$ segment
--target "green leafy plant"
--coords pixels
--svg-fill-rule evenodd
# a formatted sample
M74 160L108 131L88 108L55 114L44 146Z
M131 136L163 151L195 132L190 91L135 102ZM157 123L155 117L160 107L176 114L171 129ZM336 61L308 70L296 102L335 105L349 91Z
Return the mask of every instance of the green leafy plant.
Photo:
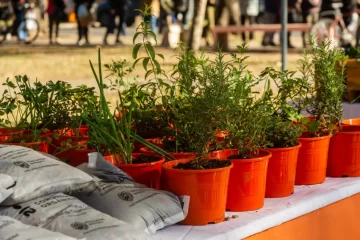
M302 93L306 93L309 86L303 78L295 78L295 72L282 71L278 71L272 68L267 68L259 76L265 80L265 88L263 96L263 104L266 106L269 113L268 121L267 125L268 127L264 136L266 138L269 148L283 148L292 147L298 145L298 139L302 133L302 128L300 123L304 119L302 114L297 112L292 101L296 98L297 102ZM276 86L277 90L278 91L274 92L272 85Z
M332 48L329 41L324 41L318 46L316 46L312 38L310 42L311 47L310 52L305 51L302 59L300 62L302 76L308 83L309 87L307 93L303 97L301 107L297 111L306 110L314 119L308 119L304 121L307 126L306 130L310 136L320 136L327 135L333 132L334 126L338 125L340 129L340 123L343 111L342 105L342 101L345 90L345 54L341 50Z
M86 111L82 116L82 118L88 125L91 130L89 134L89 144L94 145L96 149L103 154L113 154L118 163L122 162L130 165L133 161L132 153L135 141L139 142L149 148L153 151L170 159L173 158L161 149L150 143L133 132L131 128L132 122L132 115L134 107L134 98L130 98L131 100L127 108L120 90L117 90L118 96L119 97L117 105L121 107L111 111L105 96L100 53L99 49L98 57L99 67L97 74L91 60L90 65L100 91L99 108L98 112L96 107L92 102L88 101L91 113ZM118 120L116 117L117 114L123 116ZM122 109L127 109L127 111L123 111Z
M2 85L6 87L3 93L0 103L0 115L2 116L1 123L2 127L10 128L16 133L7 141L18 142L26 142L51 141L50 137L42 137L42 134L55 130L77 128L82 124L79 121L79 117L83 110L87 108L87 103L86 99L90 99L94 104L97 100L94 92L94 88L88 88L84 86L73 88L70 84L60 81L55 82L49 81L44 84L37 81L31 83L27 76L15 76L15 82L8 80ZM56 138L67 131L55 131L53 137Z
M345 51L345 55L349 57L347 58L351 58L360 59L360 47L350 47L352 48L347 48Z

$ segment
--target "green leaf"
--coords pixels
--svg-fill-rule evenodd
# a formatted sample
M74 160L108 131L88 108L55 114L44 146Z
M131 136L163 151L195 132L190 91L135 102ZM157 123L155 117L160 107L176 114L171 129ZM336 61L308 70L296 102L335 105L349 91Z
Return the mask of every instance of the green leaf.
M138 52L142 45L142 43L138 43L134 46L132 54L133 59L136 59L138 54Z
M164 60L164 55L162 54L155 54L157 55Z
M155 52L153 47L150 42L146 42L148 43L145 43L145 47L149 53L150 57L153 59L155 59Z
M154 59L153 61L156 67L156 72L159 73L161 72L161 68L160 65L157 60Z
M157 45L157 41L156 34L154 32L150 31L146 32L151 35L155 41Z
M133 40L133 44L135 44L135 42L138 36L141 34L143 35L143 33L141 32L136 32L134 35Z
M146 71L147 71L147 66L150 59L151 58L147 57L143 59L143 66Z

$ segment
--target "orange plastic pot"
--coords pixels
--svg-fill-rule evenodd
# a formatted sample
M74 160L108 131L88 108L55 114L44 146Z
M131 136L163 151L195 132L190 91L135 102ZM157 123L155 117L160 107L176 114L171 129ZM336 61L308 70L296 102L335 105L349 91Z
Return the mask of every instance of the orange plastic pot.
M152 154L148 153L144 155L156 156L160 159L154 162L137 164L131 164L117 163L114 155L108 155L104 157L104 158L125 172L134 179L135 182L143 184L151 188L160 189L160 180L162 169L162 165L166 160L162 157ZM132 155L135 159L141 155L141 153L133 153Z
M205 225L211 223L218 223L224 221L229 178L231 166L216 169L196 170L190 170L174 169L173 167L180 163L185 163L192 160L188 159L183 159L181 160L176 160L167 162L163 164L162 183L162 189L169 191L178 196L183 196L185 195L190 196L190 200L188 214L184 220L179 224L190 225Z
M186 152L170 152L169 154L173 156L176 159L194 159L197 154L196 153ZM153 153L153 151L152 151L148 148L146 147L144 147L140 149L140 152L143 153Z
M71 145L73 146L77 144L79 142L84 143L88 140L88 136L64 136L57 139L53 138L49 148L49 153L52 154L56 153L57 150L61 147L63 142L65 142L70 139L71 141Z
M56 155L55 157L59 158L62 161L74 167L76 167L84 163L88 163L88 154L96 151L92 149L72 149L74 150L69 150Z
M298 155L301 144L293 147L285 148L271 148L267 149L272 155L269 160L267 176L266 183L266 187L265 198L276 198L290 196L294 192L295 178Z
M16 143L2 143L6 145L22 146L33 149L40 152L48 153L49 149L49 143L47 142L32 142L28 143L22 143L24 144Z
M331 138L330 143L328 158L327 176L332 177L360 177L360 132L339 132Z
M341 125L343 129L343 130L348 131L360 131L360 118L355 118L353 119L347 119L342 121Z
M330 141L331 135L326 136L309 138L299 138L299 142L303 145L302 146L299 151L296 172L295 185L306 185L319 184L325 181L326 174L326 170L327 166L329 145Z
M230 211L249 211L259 209L263 207L264 203L266 183L266 178L269 158L271 157L271 153L260 149L258 156L250 159L231 159L233 166L230 175L228 196L227 199L226 209ZM238 155L238 151L235 149L227 149L223 150L212 152L209 156L222 159L226 159L232 155Z

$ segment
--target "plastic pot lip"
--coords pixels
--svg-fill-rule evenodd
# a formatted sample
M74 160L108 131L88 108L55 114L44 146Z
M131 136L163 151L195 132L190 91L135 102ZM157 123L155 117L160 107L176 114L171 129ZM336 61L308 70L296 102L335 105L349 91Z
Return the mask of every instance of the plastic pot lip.
M164 163L165 162L165 158L161 156L149 153L134 153L131 155L137 157L135 156L145 155L159 157L159 160L157 161L146 163L141 163L137 164L131 163L132 164L126 163L119 163L113 164L118 167L136 168L143 167L147 167L151 166L160 165ZM112 155L107 155L110 156Z
M342 125L351 126L360 126L360 118L351 118L349 119L344 119L341 123ZM357 124L353 124L349 122L354 121L358 122Z
M188 174L207 173L221 172L224 171L230 170L233 166L233 164L230 165L226 167L221 168L207 169L200 170L190 169L174 169L173 166L175 166L180 163L185 163L193 160L195 159L177 159L179 160L174 160L166 162L162 164L162 169L168 171L168 172L172 172ZM209 159L212 160L217 160L215 159Z
M267 148L266 150L270 152L285 151L289 151L291 150L300 148L302 145L299 141L298 145L292 147L280 148Z
M329 134L329 135L318 137L301 137L297 139L300 141L304 141L305 143L305 141L309 142L314 141L318 141L328 139L332 137L332 134Z
M171 155L176 154L188 155L190 156L194 155L195 157L196 153L190 152L167 152ZM145 154L150 153L154 153L147 147L142 147L141 149L140 147L140 152Z
M268 150L259 149L259 152L262 152L267 154L267 155L260 157L256 157L249 159L222 159L224 160L228 160L232 162L237 162L235 163L242 162L246 163L253 162L262 161L268 159L272 156L271 152L267 151ZM213 153L217 153L223 151L237 151L237 149L223 149L225 150L221 150L213 151Z
M339 131L341 132L337 132L337 133L332 136L335 137L338 135L360 135L360 131Z
M230 160L232 162L234 162L238 164L243 163L250 163L264 161L272 157L272 153L266 150L260 149L259 148L259 152L262 152L267 154L267 155L260 157L256 157L248 159L227 159Z

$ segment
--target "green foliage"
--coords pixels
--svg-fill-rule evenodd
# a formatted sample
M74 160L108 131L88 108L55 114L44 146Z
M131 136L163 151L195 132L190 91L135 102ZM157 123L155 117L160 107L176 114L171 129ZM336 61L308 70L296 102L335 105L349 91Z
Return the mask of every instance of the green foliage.
M345 55L349 57L347 58L351 58L360 59L360 47L350 47L352 48L347 48L345 51Z
M20 130L26 129L28 131L22 131L23 135L16 136L15 142L26 138L26 141L39 141L40 133L46 130L52 130L79 126L78 118L81 114L83 110L87 108L87 103L86 99L90 99L95 104L97 100L94 92L94 88L89 88L82 86L74 88L68 83L60 81L55 82L49 81L44 84L37 81L31 83L27 76L15 76L15 83L7 79L3 85L5 89L0 100L0 116L2 116L0 123L2 127L9 127Z
M317 48L311 39L311 48L310 52L305 51L302 59L300 63L303 77L309 84L309 90L303 98L304 100L302 106L310 115L315 117L315 120L310 121L309 131L311 136L316 136L327 135L333 131L335 125L340 125L342 114L343 112L342 101L345 90L345 55L341 50L332 48L330 46L330 42L324 41Z
M298 145L298 139L302 133L302 125L297 123L303 119L302 114L297 112L294 106L294 100L299 101L298 97L305 93L306 93L309 87L306 81L302 78L295 78L295 72L291 72L285 71L286 72L277 71L272 68L267 68L261 73L260 77L266 81L264 94L262 99L264 106L267 110L269 115L267 125L268 127L264 136L270 148L279 148L292 147ZM270 84L274 84L277 88L277 92L274 92Z
M118 98L117 109L116 107L113 113L110 109L109 104L105 97L102 73L100 50L99 49L98 57L99 67L97 74L91 60L90 65L100 91L99 108L97 112L97 107L90 101L88 101L90 112L85 111L81 118L89 125L89 144L95 146L96 150L100 152L104 155L109 154L114 154L117 162L123 162L128 164L132 164L132 153L134 145L134 142L140 142L153 151L170 159L173 158L161 149L143 139L132 131L133 115L132 115L135 107L133 93L130 88L129 96L130 102L125 102L125 101L120 90L117 90ZM116 116L121 118L117 120ZM126 107L125 103L129 104Z

